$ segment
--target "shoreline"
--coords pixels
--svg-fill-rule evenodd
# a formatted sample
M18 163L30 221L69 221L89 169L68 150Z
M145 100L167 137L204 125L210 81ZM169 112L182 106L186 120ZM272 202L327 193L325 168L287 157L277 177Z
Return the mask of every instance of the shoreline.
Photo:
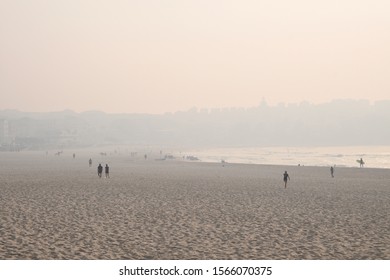
M245 165L249 166L253 165L258 166L269 166L300 167L308 167L329 168L332 166L338 169L340 168L355 169L362 169L360 170L368 169L373 170L377 169L382 170L390 170L390 168L386 167L376 167L366 166L362 167L354 166L332 164L324 165L320 165L308 164L304 165L294 164L272 163L264 163L242 162L235 162L225 161L225 166L230 165ZM165 162L189 163L194 164L199 163L209 164L222 165L222 161L204 160L201 159L197 160L189 160L178 157L174 159L164 159L158 158L158 153L151 153L156 157L152 157L149 155L148 161ZM54 153L52 150L46 157L45 152L47 152L43 150L41 151L0 151L0 155L21 155L19 156L28 155L34 155L51 158L52 158ZM80 151L83 158L84 158L88 155L92 157L91 154L100 159L104 160L104 157L98 155L97 150L92 150L93 152L87 150L64 150L64 154L59 157L66 158L70 158L75 151L76 151L76 154L80 156ZM117 154L111 153L106 156L106 159L116 159L121 160L126 159L140 162L144 160L138 151L137 157L133 157L129 154Z

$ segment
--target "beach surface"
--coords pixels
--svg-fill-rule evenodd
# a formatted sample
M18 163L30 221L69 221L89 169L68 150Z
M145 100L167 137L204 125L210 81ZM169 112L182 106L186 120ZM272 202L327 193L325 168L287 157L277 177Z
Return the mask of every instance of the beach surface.
M65 152L59 156L42 152L2 152L0 158L0 259L205 259L390 259L390 169L350 168L335 168L335 178L331 178L329 167L289 166L207 163L178 160L162 160L124 155L79 154L73 159L72 152ZM98 178L96 168L98 163L110 165L110 178ZM282 175L286 169L291 179L285 189ZM93 160L92 168L87 165L90 156Z

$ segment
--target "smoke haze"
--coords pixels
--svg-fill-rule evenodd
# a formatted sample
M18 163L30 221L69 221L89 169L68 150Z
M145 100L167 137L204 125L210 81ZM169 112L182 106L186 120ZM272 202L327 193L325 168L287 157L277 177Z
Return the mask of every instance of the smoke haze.
M39 112L71 110L77 112L96 110L111 113L139 113L158 114L193 108L248 107L257 106L264 97L270 104L307 102L318 104L337 99L366 99L371 102L387 99L390 91L390 35L390 2L385 0L371 1L333 0L320 2L303 0L249 1L228 0L204 1L187 0L147 1L74 1L45 0L27 1L0 1L0 110L10 109Z
M68 111L45 113L29 113L17 111L0 111L0 122L1 126L0 141L3 145L3 150L7 147L16 147L20 149L35 149L89 147L99 145L165 146L184 147L213 147L234 146L238 147L253 146L320 146L343 145L390 145L390 101L383 101L372 104L364 100L338 100L316 105L307 103L271 106L264 103L256 107L246 108L216 108L211 110L194 108L190 110L156 115L146 114L111 114L95 111L79 113Z

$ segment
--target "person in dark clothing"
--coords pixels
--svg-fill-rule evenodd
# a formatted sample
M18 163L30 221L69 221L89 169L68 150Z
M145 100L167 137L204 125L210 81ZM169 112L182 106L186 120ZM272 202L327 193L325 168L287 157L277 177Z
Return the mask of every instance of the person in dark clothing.
M290 178L286 170L283 175L283 179L285 184L285 189L287 186L287 180L290 180Z
M92 159L90 157L89 162L89 167L93 166L92 165Z
M335 167L331 166L330 170L332 178L334 178L334 168Z
M105 177L108 178L109 178L109 168L108 164L106 164L105 169Z
M99 163L98 168L98 174L99 178L101 178L103 169L102 165Z

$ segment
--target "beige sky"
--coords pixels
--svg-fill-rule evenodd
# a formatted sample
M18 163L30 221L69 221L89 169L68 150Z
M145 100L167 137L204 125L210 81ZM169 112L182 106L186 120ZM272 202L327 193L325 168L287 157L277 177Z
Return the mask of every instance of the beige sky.
M54 111L68 109L77 111L96 110L120 113L160 113L188 109L194 106L201 108L228 107L254 107L264 98L271 104L307 101L317 103L343 98L377 100L390 99L390 0L329 0L325 1L283 0L266 1L256 0L169 0L165 1L133 0L97 1L61 0L0 0L0 109L17 109L25 111Z

